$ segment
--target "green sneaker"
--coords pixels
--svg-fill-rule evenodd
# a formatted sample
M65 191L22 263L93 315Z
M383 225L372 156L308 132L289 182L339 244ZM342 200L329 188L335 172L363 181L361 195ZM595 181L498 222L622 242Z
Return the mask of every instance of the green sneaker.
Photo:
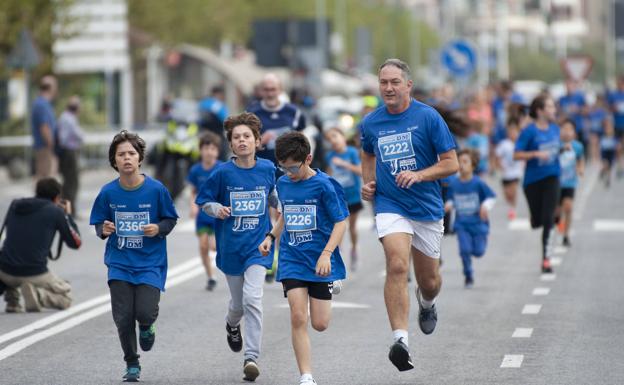
M151 324L147 330L141 330L139 336L139 340L140 346L142 350L147 352L148 351L153 347L155 340L155 328L154 324Z
M141 371L141 367L139 366L131 366L127 367L126 373L123 377L123 382L139 382L140 375Z

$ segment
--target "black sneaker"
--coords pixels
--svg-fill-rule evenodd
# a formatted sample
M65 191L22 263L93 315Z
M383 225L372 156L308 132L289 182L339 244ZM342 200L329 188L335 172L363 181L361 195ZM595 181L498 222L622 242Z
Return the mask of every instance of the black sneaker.
M399 338L391 347L389 353L389 358L391 362L396 366L399 371L405 371L410 370L414 368L409 351L407 345L403 342L403 338Z
M431 308L426 309L422 306L421 299L421 294L419 288L416 290L416 295L419 307L419 325L422 332L427 335L431 334L435 329L437 322L437 311L434 304Z
M564 236L563 239L563 243L562 241L563 246L567 247L571 247L571 243L568 236Z
M208 291L213 291L215 288L217 284L217 281L213 279L209 279L207 282L206 289Z
M126 373L123 377L123 382L139 382L140 375L141 371L141 367L139 366L128 366L126 372Z
M146 352L152 349L155 341L155 327L153 323L147 330L140 330L139 337L139 341L141 349Z
M468 289L473 288L474 284L474 279L471 277L466 277L465 280L465 288Z
M252 359L246 359L244 362L244 366L243 371L244 375L243 380L247 381L252 382L258 377L260 373L259 368L256 362Z
M228 344L230 348L233 352L240 352L242 348L243 341L242 340L242 336L240 332L240 325L233 327L226 323L227 339Z

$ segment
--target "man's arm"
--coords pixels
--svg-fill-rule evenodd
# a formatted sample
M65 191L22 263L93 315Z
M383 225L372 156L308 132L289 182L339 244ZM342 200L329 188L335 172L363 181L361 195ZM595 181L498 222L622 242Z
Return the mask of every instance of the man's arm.
M54 146L52 131L51 127L46 123L42 123L44 124L41 124L40 129L41 136L47 148L52 149Z
M69 213L63 213L61 218L59 220L59 225L58 229L62 240L66 244L73 249L77 249L81 246L82 242L78 227Z
M361 168L362 176L364 184L376 180L376 172L375 165L376 159L375 155L362 150L361 153Z

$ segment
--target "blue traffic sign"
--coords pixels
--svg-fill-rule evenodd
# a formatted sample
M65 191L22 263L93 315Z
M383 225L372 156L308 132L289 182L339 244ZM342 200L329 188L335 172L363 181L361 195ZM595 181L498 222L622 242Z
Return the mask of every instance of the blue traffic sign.
M475 72L477 61L477 54L470 42L463 40L454 40L447 43L441 50L441 63L453 76L468 76Z

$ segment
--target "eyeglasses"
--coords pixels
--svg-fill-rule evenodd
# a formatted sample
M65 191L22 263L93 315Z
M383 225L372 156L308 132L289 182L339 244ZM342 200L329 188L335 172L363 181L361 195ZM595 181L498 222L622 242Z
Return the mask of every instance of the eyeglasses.
M300 165L296 166L285 167L280 165L278 165L278 169L284 173L294 174L298 173L300 169L303 165L305 162L304 160Z

